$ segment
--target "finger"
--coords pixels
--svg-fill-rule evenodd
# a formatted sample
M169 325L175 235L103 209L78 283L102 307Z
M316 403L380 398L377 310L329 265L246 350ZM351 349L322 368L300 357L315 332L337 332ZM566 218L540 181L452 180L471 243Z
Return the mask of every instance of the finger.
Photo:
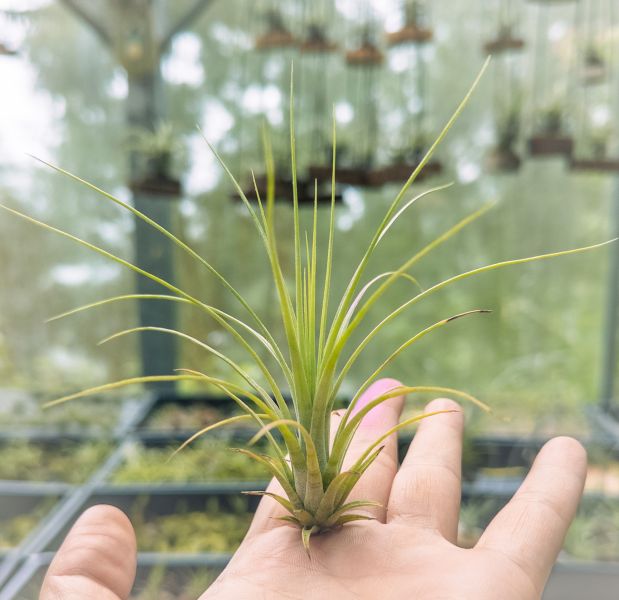
M563 543L568 528L575 515L582 493L586 476L587 462L585 449L575 440L570 438L555 438L547 443L539 453L527 477L510 502L499 513L490 524L482 536L476 548L497 553L506 557L530 578L540 595Z
M397 432L385 439L383 450L360 479L349 496L348 501L367 500L378 502L382 506L369 508L357 512L363 512L385 523L386 513L386 507L398 463L397 448ZM403 406L404 396L397 396L386 401L373 408L362 420L346 455L344 462L344 470L351 467L375 440L390 429L398 424ZM355 413L373 400L395 388L403 385L399 381L391 379L382 379L371 385L360 398L355 409Z
M95 598L99 600L126 600L129 596L135 578L136 562L136 543L134 531L129 520L119 509L109 506L96 506L87 510L75 523L53 560L45 577L41 591L40 600L83 600L87 598Z
M281 504L270 497L266 496L261 499L247 535L249 537L284 524L279 518L288 514ZM267 492L279 495L287 499L287 496L280 484L273 478L267 488ZM331 424L330 429L331 437L331 441L342 417L342 411L334 411L331 415Z
M463 412L456 402L446 399L438 399L429 403L424 411L428 413L444 410L455 411L431 416L421 421L407 454L393 482L388 507L388 519L403 519L411 523L437 531L448 540L455 543L457 535L461 489L461 470L462 440L464 423Z

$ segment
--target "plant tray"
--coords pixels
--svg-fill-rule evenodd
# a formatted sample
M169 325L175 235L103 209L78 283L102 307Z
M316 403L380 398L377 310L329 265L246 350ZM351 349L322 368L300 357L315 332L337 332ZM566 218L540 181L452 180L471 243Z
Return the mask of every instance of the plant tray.
M569 157L572 155L574 145L573 140L570 136L554 135L536 135L529 138L528 143L528 148L530 156L554 156L559 155Z
M433 38L433 29L422 27L412 22L401 29L394 32L387 33L387 44L392 47L407 44L424 44L430 42Z
M141 531L156 540L159 533L156 523L161 523L168 519L182 520L185 515L202 519L201 524L208 523L208 512L214 510L212 522L221 527L219 515L225 515L235 523L235 544L242 538L240 527L244 531L250 515L255 509L259 501L258 496L241 496L240 491L252 491L256 489L264 489L265 482L235 483L216 485L175 485L97 486L93 492L57 533L47 544L44 550L52 551L58 548L78 515L91 506L102 504L116 506L130 516L139 536ZM216 542L221 545L221 537Z
M256 38L255 43L255 48L258 50L272 50L293 48L297 46L297 41L293 35L288 31L284 29L274 29Z
M191 597L182 595L185 591L185 586L199 574L210 573L214 578L227 564L232 556L224 554L138 553L137 558L137 569L135 582L130 600L137 598L141 600L169 600L173 599L195 600L195 594ZM54 552L43 552L29 556L12 579L0 593L0 600L31 600L38 596L45 574L54 557ZM147 588L148 582L155 573L161 570L165 570L164 584L165 590L156 590L170 595L140 596Z
M113 451L113 445L107 440L69 441L57 438L52 438L44 441L18 440L14 441L4 440L0 443L0 452L4 454L5 461L0 468L0 483L21 482L57 482L78 484L87 481L104 463L106 459Z
M249 482L271 478L268 470L262 465L246 455L230 451L230 448L246 447L248 441L255 431L248 431L243 437L217 438L206 436L192 444L179 454L171 459L173 451L179 449L180 443L175 440L163 439L141 441L137 443L126 443L124 459L112 473L107 481L114 485L143 484L169 485L210 484L217 485L228 482Z

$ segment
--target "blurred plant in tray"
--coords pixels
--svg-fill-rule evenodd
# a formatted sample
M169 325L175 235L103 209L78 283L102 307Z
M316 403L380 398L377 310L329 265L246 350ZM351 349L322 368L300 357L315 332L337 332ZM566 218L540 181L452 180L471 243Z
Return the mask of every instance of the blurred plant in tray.
M169 446L161 448L148 448L136 445L129 448L124 463L114 475L112 481L116 483L185 482L199 482L225 480L250 480L257 481L269 479L268 471L261 465L242 454L230 450L228 441L211 440L206 442L187 447L182 453L177 454L170 460L172 454L178 446Z
M70 483L81 483L87 479L111 451L111 445L106 442L62 443L55 445L38 444L22 441L8 443L2 447L3 460L0 464L0 480L55 481Z

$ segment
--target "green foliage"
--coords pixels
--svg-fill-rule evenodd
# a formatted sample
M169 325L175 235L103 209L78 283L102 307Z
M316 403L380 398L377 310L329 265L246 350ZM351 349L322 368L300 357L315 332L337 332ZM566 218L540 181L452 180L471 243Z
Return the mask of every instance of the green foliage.
M228 410L224 411L217 407L201 403L183 405L171 404L162 407L152 414L143 426L145 430L164 431L196 431L214 424L221 420L228 414ZM239 423L238 427L247 427L247 424ZM233 409L239 409L235 405Z
M252 515L247 508L247 504L242 498L234 498L232 504L224 510L217 508L214 502L208 503L204 511L188 512L179 507L174 514L163 515L145 519L138 501L130 517L135 528L139 552L173 552L196 553L208 552L219 553L231 553L238 547L245 535L251 521Z
M135 152L138 158L142 162L141 169L151 176L171 177L181 170L187 159L186 149L179 134L170 122L160 122L153 131L146 129L133 129L128 136L127 148Z
M106 442L64 443L59 446L40 444L18 441L8 443L2 447L3 459L0 463L0 480L55 481L70 483L82 483L99 466L111 450L111 445Z
M167 460L176 448L165 447L161 448L147 448L136 446L129 449L125 461L112 478L113 483L150 483L161 482L190 483L227 480L240 481L265 481L269 475L268 470L248 457L236 452L232 452L225 441L210 441L189 446L172 461Z
M212 570L206 569L193 570L187 573L188 569L170 568L164 565L160 565L152 568L143 586L132 594L130 600L195 600L208 588L217 576Z
M43 400L38 396L19 391L6 390L2 392L0 403L0 428L27 427L53 429L59 432L68 433L72 432L87 433L108 433L118 425L121 412L121 400L108 398L104 403L99 399L90 399L83 403L62 406L58 411L46 411L42 409Z
M47 514L51 509L56 501L53 497L39 503L33 511L31 512L7 519L0 519L0 549L8 549L17 546L39 523Z
M590 504L586 504L581 507L568 532L563 549L572 557L583 560L619 561L619 517L619 507L616 501L601 501Z

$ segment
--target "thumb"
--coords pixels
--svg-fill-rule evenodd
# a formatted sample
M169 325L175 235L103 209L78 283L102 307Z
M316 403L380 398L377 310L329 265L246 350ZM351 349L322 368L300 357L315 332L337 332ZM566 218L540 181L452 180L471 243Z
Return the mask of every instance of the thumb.
M74 525L50 565L42 587L39 600L82 600L86 599L109 600L127 600L134 582L136 567L136 541L132 526L126 515L116 508L102 505L93 507L84 512Z

